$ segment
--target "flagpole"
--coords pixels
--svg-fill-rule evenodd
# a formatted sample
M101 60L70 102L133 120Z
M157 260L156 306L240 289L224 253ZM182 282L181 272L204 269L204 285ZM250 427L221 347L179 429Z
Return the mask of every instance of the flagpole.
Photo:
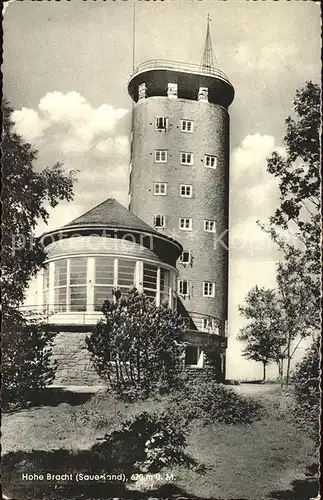
M136 19L135 17L136 11L135 7L136 3L136 0L133 0L133 72L134 74L135 66L135 26L136 28L135 23Z

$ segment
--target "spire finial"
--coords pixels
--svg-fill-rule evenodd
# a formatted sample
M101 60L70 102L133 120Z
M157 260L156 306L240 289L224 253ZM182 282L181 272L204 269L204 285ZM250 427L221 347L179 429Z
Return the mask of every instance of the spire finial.
M205 44L204 50L201 62L202 70L206 71L207 72L213 69L214 69L214 64L216 63L216 59L213 53L211 38L210 32L210 28L209 24L211 20L211 18L209 14L207 16L207 28Z

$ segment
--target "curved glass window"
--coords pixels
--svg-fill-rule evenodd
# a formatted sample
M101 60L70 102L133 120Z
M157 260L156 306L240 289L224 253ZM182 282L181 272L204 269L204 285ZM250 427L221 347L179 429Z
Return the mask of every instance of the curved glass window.
M79 257L70 259L70 274L69 291L70 307L70 311L86 311L87 300L87 258Z
M95 257L95 274L94 297L94 307L95 311L100 311L103 303L106 299L111 298L114 281L114 263L115 259L112 257Z
M49 266L46 266L46 267L43 272L43 302L44 306L47 306L49 303L49 290L50 286L49 273Z
M59 260L55 262L54 285L54 296L55 310L61 312L65 312L67 309L67 259L62 259L64 260Z
M169 299L169 295L170 277L170 272L167 270L161 267L160 272L160 300L161 304L165 301Z
M149 264L144 262L143 267L143 290L146 296L151 299L155 299L156 298L157 288L157 265Z
M118 277L117 281L118 287L123 287L130 288L134 286L135 284L135 272L136 262L135 260L125 259L118 259Z
M90 257L74 257L52 261L44 270L43 279L43 304L52 307L54 312L86 312L100 311L103 303L107 299L111 299L113 289L118 289L124 294L134 286L145 293L151 300L155 300L158 305L170 301L169 306L174 307L176 298L174 284L176 277L175 273L156 264L128 258L118 258L110 256Z

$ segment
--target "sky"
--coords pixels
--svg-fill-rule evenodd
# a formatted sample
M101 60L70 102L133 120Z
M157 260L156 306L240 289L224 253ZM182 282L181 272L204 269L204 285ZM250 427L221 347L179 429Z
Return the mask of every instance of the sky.
M302 88L306 81L320 82L320 3L305 1L192 0L136 1L135 37L133 37L133 0L69 0L55 1L11 0L5 10L3 25L4 34L3 63L3 92L13 108L16 131L39 151L36 169L61 161L67 170L77 170L74 202L62 203L52 211L48 225L39 224L38 233L60 227L111 196L127 206L130 126L132 102L127 92L127 83L135 66L148 59L165 59L200 64L205 40L207 13L211 18L211 37L218 68L226 73L235 88L235 99L229 110L231 119L230 144L230 224L229 323L228 378L257 378L261 376L261 365L245 360L241 354L241 345L235 338L244 323L238 312L238 305L243 303L246 293L255 285L274 288L276 263L280 257L274 245L257 225L257 220L265 222L278 206L278 184L266 170L266 158L275 150L284 154L285 119L292 113L292 102L297 88Z

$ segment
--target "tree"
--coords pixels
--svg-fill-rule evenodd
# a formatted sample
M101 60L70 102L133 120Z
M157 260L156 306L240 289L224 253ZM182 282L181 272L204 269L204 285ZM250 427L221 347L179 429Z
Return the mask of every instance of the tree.
M312 343L301 362L298 363L292 378L295 389L295 407L293 413L301 427L307 431L312 438L319 442L320 426L320 340L318 336Z
M140 396L147 397L157 389L161 391L167 391L178 384L183 363L184 345L182 338L185 327L183 319L167 307L157 307L143 294L132 288L128 295L105 301L102 308L105 318L98 323L90 337L86 341L96 369L99 375L107 379L112 389L122 396L130 398Z
M73 190L74 172L65 173L62 164L57 163L52 167L48 167L36 172L34 165L37 159L37 152L30 144L25 142L14 130L14 124L11 119L12 110L6 101L3 106L2 162L3 170L3 187L2 194L3 204L2 227L3 231L2 238L2 299L4 307L15 307L21 304L25 297L26 288L30 280L39 270L45 258L44 250L39 241L35 237L35 229L40 220L47 222L49 214L46 204L53 208L62 200L70 201L73 197Z
M2 370L3 378L2 382L3 408L9 408L14 406L23 405L30 401L38 390L44 388L53 381L57 363L52 361L51 356L52 353L51 348L55 333L47 330L44 324L38 319L22 314L18 311L11 309L9 314L8 310L4 315L2 334Z
M250 322L241 331L237 339L247 343L245 348L243 354L247 359L251 359L258 362L262 362L263 366L263 382L266 378L266 368L269 362L274 360L278 363L280 375L282 376L281 359L281 349L285 342L285 338L281 334L281 326L280 317L281 311L279 301L278 302L276 291L255 286L248 293L245 300L246 304L243 306L239 306L239 313Z
M280 199L279 206L269 220L269 226L260 225L277 244L283 252L283 256L280 268L284 275L289 272L301 283L304 289L302 293L307 295L307 325L319 331L320 325L320 244L321 227L320 222L320 129L321 125L320 110L320 86L308 81L303 89L297 90L293 104L296 119L288 117L286 121L287 128L284 140L286 147L286 154L285 158L274 151L267 161L267 171L279 180Z
M47 205L54 207L62 200L70 201L73 196L74 172L65 173L60 163L42 170L36 170L37 151L16 134L11 117L13 111L8 103L4 101L3 107L2 156L2 179L3 183L2 196L3 203L2 222L2 299L3 309L2 328L4 353L3 358L3 392L8 395L8 391L22 394L21 387L27 389L26 374L30 374L28 382L30 386L38 387L44 385L52 376L52 368L49 363L47 348L52 339L53 335L43 329L40 322L29 322L19 309L25 299L26 289L30 280L40 269L45 258L45 254L39 240L35 239L35 229L40 220L46 222L49 216Z
M282 252L282 258L277 267L277 295L281 312L279 331L286 341L282 355L287 358L286 382L288 385L291 361L301 341L309 335L315 337L320 329L320 232L320 125L320 87L308 81L303 89L297 90L294 103L295 118L288 117L286 121L287 130L284 139L286 150L286 156L273 152L267 163L267 169L279 182L280 199L279 206L269 220L269 226L258 223L278 245Z
M279 325L280 333L284 341L283 346L282 354L287 361L286 372L286 385L289 384L291 366L291 362L299 346L303 340L311 335L313 339L316 337L316 321L315 316L320 312L314 307L314 303L309 301L308 278L307 273L302 271L299 267L299 262L298 257L290 254L288 259L283 262L279 262L277 266L277 294L280 307Z

